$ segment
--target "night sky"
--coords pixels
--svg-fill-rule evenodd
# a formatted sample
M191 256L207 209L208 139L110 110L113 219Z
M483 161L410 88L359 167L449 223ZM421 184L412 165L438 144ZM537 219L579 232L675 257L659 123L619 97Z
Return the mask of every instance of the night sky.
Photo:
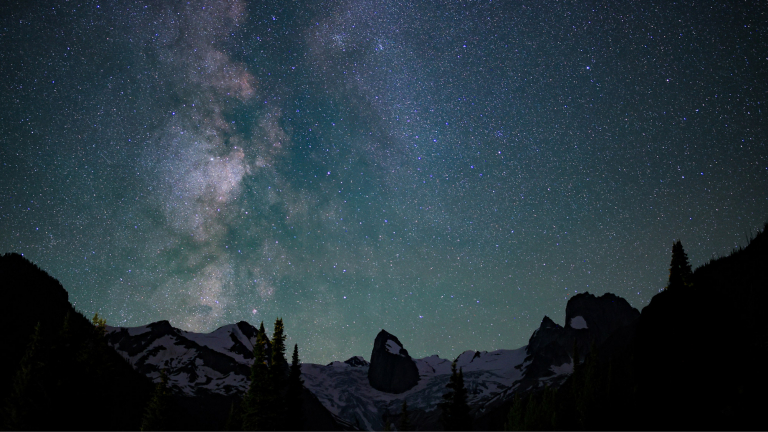
M40 1L0 6L0 253L18 251L62 282L75 306L89 317L98 311L110 325L137 326L164 319L181 329L204 332L241 320L270 327L277 316L284 318L289 344L298 343L303 361L323 363L369 353L381 327L398 336L412 356L454 357L463 351L521 347L546 314L563 325L566 301L578 292L616 293L640 309L666 284L673 240L680 238L694 267L741 244L768 219L768 16L765 2L536 1L387 1L105 0L100 2Z

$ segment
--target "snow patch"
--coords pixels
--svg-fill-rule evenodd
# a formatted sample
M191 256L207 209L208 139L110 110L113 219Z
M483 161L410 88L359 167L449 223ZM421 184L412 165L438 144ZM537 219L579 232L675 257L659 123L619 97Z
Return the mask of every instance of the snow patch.
M457 365L457 369L460 368L466 369L467 366L474 360L476 355L476 351L468 350L462 353L457 357L456 361Z
M451 374L451 361L441 358L436 355L432 355L432 356L420 359L416 359L415 362L419 371L420 376L443 374Z
M402 348L402 346L398 345L395 341L390 339L389 341L388 339L386 346L387 352L392 353L390 354L401 355L400 352Z
M565 363L559 366L555 365L550 366L550 370L555 373L556 377L557 376L565 374L569 375L572 374L573 370L573 363Z
M222 354L226 355L241 363L246 363L246 359L240 354L233 352L234 344L230 335L233 335L248 351L252 351L253 346L248 338L244 336L236 325L226 325L217 329L210 333L197 333L184 331L182 334L187 339L201 346L207 347Z
M573 318L572 318L570 322L570 326L574 329L587 329L588 327L585 319L581 316L577 316Z

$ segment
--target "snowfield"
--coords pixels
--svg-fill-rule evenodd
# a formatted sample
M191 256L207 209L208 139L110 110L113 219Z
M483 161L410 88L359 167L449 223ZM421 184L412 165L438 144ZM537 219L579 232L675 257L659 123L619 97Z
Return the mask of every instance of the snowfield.
M360 426L367 429L383 429L382 417L386 413L395 414L400 412L403 400L407 401L409 409L434 410L444 394L451 372L451 361L434 356L414 360L419 370L419 383L405 393L393 394L382 392L372 388L368 382L368 366L354 366L341 362L334 362L327 366L312 364L302 364L302 374L307 388L312 391L330 412L353 425L357 421ZM468 401L470 406L480 408L502 393L511 390L514 382L522 377L522 372L515 367L522 364L526 356L525 347L514 350L500 350L489 352L466 351L457 358L457 367L461 368L464 375L465 386L468 390Z
M166 370L171 388L180 393L191 396L210 394L228 395L246 392L255 336L249 339L244 332L253 335L256 330L246 323L227 325L207 334L193 333L173 328L165 321L144 326L129 328L107 327L107 340L134 368L157 382L160 378L160 370ZM370 386L368 379L369 363L360 355L344 361L334 361L327 365L302 363L302 373L305 385L333 415L346 422L367 429L384 429L383 418L397 416L405 399L410 410L423 416L429 416L441 401L451 374L451 361L435 355L415 360L420 380L414 387L400 394L385 393ZM515 350L466 351L457 357L457 366L462 369L470 407L477 415L481 415L492 403L509 398L525 372L526 346ZM552 365L550 370L555 374L544 381L572 373L572 364ZM400 356L402 347L390 339L386 347L387 351Z

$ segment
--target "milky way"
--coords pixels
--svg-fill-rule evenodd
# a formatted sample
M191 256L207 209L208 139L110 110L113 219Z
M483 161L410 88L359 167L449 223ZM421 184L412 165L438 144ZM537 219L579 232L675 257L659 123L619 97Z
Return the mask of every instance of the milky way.
M241 320L268 325L282 316L291 343L298 343L304 361L323 362L368 354L379 328L397 335L412 355L453 357L467 349L486 350L521 347L546 314L562 324L567 299L578 292L616 293L640 309L666 284L672 241L680 237L694 267L743 244L768 218L768 157L765 104L768 91L768 18L760 5L726 5L710 2L600 4L588 2L192 1L37 2L2 7L0 37L0 252L19 251L62 282L79 311L104 315L110 325L133 326L164 319L181 328L201 332Z

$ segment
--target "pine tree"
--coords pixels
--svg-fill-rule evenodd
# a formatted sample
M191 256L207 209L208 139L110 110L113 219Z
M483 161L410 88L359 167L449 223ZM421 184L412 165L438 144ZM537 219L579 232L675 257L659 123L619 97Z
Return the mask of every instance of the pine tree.
M541 416L540 418L542 430L556 430L556 389L546 386L542 397L541 410Z
M506 424L505 422L504 429L506 431L518 431L523 430L524 419L523 402L518 393L515 393L512 405L508 414Z
M691 286L693 278L690 264L689 264L687 255L684 250L680 239L673 244L672 251L672 257L670 266L669 281L666 289L668 290Z
M40 322L38 322L32 334L25 353L13 380L13 386L10 396L5 402L3 417L3 430L17 430L30 429L30 418L33 414L34 398L33 383L38 371L42 367Z
M266 363L266 357L265 348L267 340L264 332L260 331L254 346L254 362L251 369L250 382L249 388L244 398L243 421L243 430L275 430L275 425L274 411L272 411L274 398L274 394L269 369Z
M95 378L90 373L86 374L85 362L87 355L85 340L81 332L78 332L78 322L74 311L68 311L65 316L64 322L54 343L52 351L56 357L56 362L54 369L58 371L66 371L70 373L52 373L53 380L47 384L51 386L50 393L63 395L84 384L80 380L85 380L87 385L92 384L91 378ZM57 402L65 412L77 412L79 403L76 398L66 397ZM59 422L61 429L75 429L75 425L89 419L76 420L72 417L63 419Z
M267 366L271 366L272 350L271 343L269 338L265 330L264 324L262 320L260 327L258 331L257 338L259 333L263 336L265 353L265 359Z
M68 311L65 316L63 324L59 332L58 339L59 349L64 349L67 354L66 356L66 360L70 360L74 358L76 341L74 335L74 317L72 312Z
M227 420L225 427L225 430L230 431L242 431L243 421L243 400L238 400L232 402Z
M470 430L472 421L469 411L467 400L467 392L464 385L463 374L461 368L457 373L456 366L456 360L452 364L452 374L446 387L448 390L443 396L443 401L439 405L442 410L441 419L444 426L445 430Z
M451 408L454 396L457 379L456 360L454 360L451 366L451 375L446 386L447 391L442 395L442 401L438 405L441 410L441 421L443 424L445 430L449 430L450 425L452 421Z
M303 389L303 381L301 377L301 366L299 358L297 344L295 344L292 357L292 361L290 366L287 386L286 401L286 412L287 420L286 425L288 430L302 430L304 419L303 416L303 399L302 395Z
M526 406L524 420L524 425L522 430L540 430L540 418L541 408L535 395L532 393L528 395L528 400Z
M286 406L286 399L287 393L286 382L288 371L288 365L285 356L285 335L283 322L281 318L277 318L274 324L274 329L271 344L271 358L269 370L272 389L273 391L271 412L275 419L274 427L278 430L288 430L288 422Z
M464 381L463 370L459 368L458 384L459 384L454 396L454 405L452 410L460 430L471 430L472 426L472 420L469 412L469 408L467 400L468 396Z
M92 318L92 322L98 331L102 336L106 335L106 319L99 317L99 313L95 313L94 317Z
M576 378L574 386L576 398L576 406L578 419L578 423L581 429L594 429L599 401L600 385L598 371L598 355L595 341L593 341L588 355Z
M405 399L403 401L400 418L400 423L398 429L400 431L408 431L411 429L410 420L410 414L407 407L407 403Z
M170 394L168 387L168 378L165 371L161 370L160 376L161 380L155 387L155 389L147 405L142 420L141 431L157 431L168 430L170 427L167 420L167 416Z
M272 350L271 355L270 370L272 374L274 382L274 386L277 391L283 390L288 366L285 356L285 339L284 328L282 319L278 318L275 322L273 335L271 343Z

